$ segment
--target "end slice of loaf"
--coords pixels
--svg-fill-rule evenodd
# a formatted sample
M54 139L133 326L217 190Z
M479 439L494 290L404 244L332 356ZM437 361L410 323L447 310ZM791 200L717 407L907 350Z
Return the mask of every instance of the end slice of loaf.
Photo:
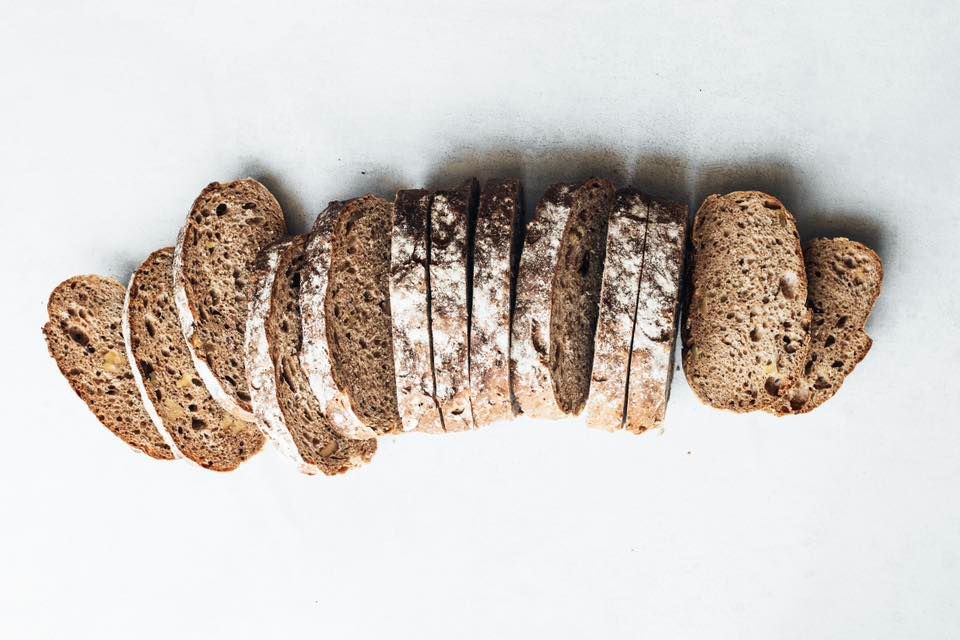
M245 340L245 362L253 411L261 430L283 455L297 464L301 471L308 474L317 474L321 470L315 465L306 462L298 449L288 428L279 403L276 382L276 371L270 352L267 327L279 263L283 253L291 246L292 241L285 240L266 247L258 258L255 275L257 284L248 319Z
M880 293L883 276L882 262L876 253L861 243L844 238L814 239L806 247L804 254L808 284L808 301L813 313L812 328L812 345L799 382L780 403L770 409L779 415L806 413L813 410L831 398L839 389L845 379L866 355L872 345L872 339L864 332L864 326Z
M470 380L473 415L476 425L480 426L513 417L513 403L511 397L509 379L509 362L511 311L511 298L520 248L517 241L522 223L522 191L520 181L515 179L490 179L484 185L481 193L475 228L470 333Z
M306 237L298 236L292 240L278 261L269 310L265 325L270 356L274 367L276 396L284 424L304 461L328 475L340 474L368 462L377 450L377 440L365 435L358 438L348 438L338 431L331 422L330 405L324 407L314 394L300 361L303 345L303 339L300 310L300 297L304 274Z
M658 426L664 418L671 388L685 244L688 207L682 203L655 200L650 203L643 262L631 351L625 423L626 429L634 433L640 433Z
M807 285L799 237L793 216L777 198L761 192L743 191L709 196L697 211L691 235L692 267L684 324L684 372L691 387L702 401L714 407L739 412L767 409L786 396L802 375L810 345Z
M130 361L134 367L143 402L153 408L153 414L159 421L158 428L165 429L184 456L205 468L217 471L231 471L261 449L265 438L253 423L241 421L226 411L214 400L198 375L181 330L174 299L171 275L173 248L165 248L152 253L131 277L124 305L123 320L124 341Z
M610 217L606 242L606 252L600 296L599 309L590 389L586 407L587 422L590 427L616 431L623 426L631 350L644 255L650 200L634 188L618 190Z
M48 350L71 387L97 417L100 422L129 446L156 459L169 460L179 456L168 436L155 426L142 401L124 351L121 323L125 287L115 280L94 275L71 277L57 286L51 294L48 303L48 322L42 327Z
M443 422L435 394L436 388L432 357L429 304L429 230L432 196L430 192L420 189L399 191L395 199L391 246L390 287L390 302L398 411L404 431L442 431Z
M334 430L350 440L372 438L378 434L374 429L389 430L392 424L399 424L399 414L375 421L370 418L379 406L374 403L367 407L367 415L361 420L357 403L366 399L352 394L365 384L372 384L373 388L366 393L375 395L378 386L384 395L381 399L388 406L396 403L393 366L383 361L371 362L370 358L388 358L392 364L392 340L388 323L384 331L382 314L386 313L389 322L389 302L381 306L382 299L377 278L369 274L369 265L343 265L339 260L337 268L351 269L354 286L361 273L365 274L361 288L342 300L340 308L328 308L326 302L331 295L330 280L333 275L335 232L340 226L340 221L354 220L353 224L343 226L345 232L351 232L364 208L378 205L371 196L353 201L333 202L318 216L307 242L300 294L302 337L300 363L319 404L319 408ZM343 375L362 367L365 362L371 366L361 379ZM337 358L353 355L356 359L346 367ZM371 343L379 341L375 351L359 344L361 338L369 348ZM381 231L388 235L389 222ZM379 381L375 377L378 372L383 376ZM384 375L383 370L388 368L389 376ZM349 340L345 335L348 330L351 334ZM357 306L357 296L362 304Z
M222 184L214 182L207 186L196 199L178 238L172 269L176 304L183 333L199 376L217 402L239 420L253 421L243 355L243 349L247 316L255 287L253 271L257 257L264 247L283 238L286 228L281 208L271 193L257 181L250 178Z
M430 258L430 307L436 393L443 418L443 428L447 431L462 431L475 428L470 394L469 359L470 276L472 231L477 209L479 187L476 179L469 179L456 189L436 191L431 205Z

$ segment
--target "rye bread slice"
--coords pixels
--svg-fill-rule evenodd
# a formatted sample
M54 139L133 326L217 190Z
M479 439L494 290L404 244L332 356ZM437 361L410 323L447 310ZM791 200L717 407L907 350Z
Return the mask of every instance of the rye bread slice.
M289 239L269 246L263 250L256 263L255 278L257 284L248 319L245 340L245 364L248 377L252 408L262 432L284 456L296 463L303 473L314 474L320 471L318 467L306 462L298 449L288 428L278 400L276 380L276 371L270 352L267 327L278 267L282 254L292 245Z
M509 379L509 362L511 310L511 298L520 249L518 241L522 222L522 190L520 181L515 179L490 179L483 185L475 224L470 333L470 381L473 415L477 427L513 417L513 403L511 397Z
M685 249L688 209L685 203L654 200L650 203L642 270L631 350L625 421L625 428L634 433L640 433L658 426L664 419L672 381L676 337L680 303L680 290Z
M785 397L801 376L810 345L807 285L799 237L793 216L777 198L760 192L745 191L709 196L697 211L691 235L691 275L684 324L683 370L691 387L702 401L717 408L741 412L769 408Z
M115 280L95 275L73 277L59 284L50 295L48 303L48 321L42 328L50 354L72 388L96 416L100 422L129 446L156 459L168 460L179 457L168 436L156 428L140 397L124 350L121 321L125 287Z
M510 356L511 381L520 412L538 418L557 418L581 412L588 394L593 361L594 341L608 220L615 194L614 186L606 180L592 179L578 185L559 184L549 187L537 206L534 218L528 226L520 259Z
M476 216L479 187L476 179L468 179L455 189L436 191L431 204L430 261L430 306L436 394L443 418L443 428L447 431L462 431L475 428L470 393L469 362L469 335L472 232ZM437 430L434 426L427 426L427 430Z
M780 415L805 413L813 410L831 398L839 389L845 379L866 355L872 345L872 339L864 332L864 326L880 293L883 276L882 262L876 253L861 243L844 238L814 239L805 247L804 254L808 284L808 303L814 313L811 327L812 345L799 382L780 403L769 409Z
M348 439L372 438L379 432L391 431L399 422L399 414L381 410L385 406L396 412L395 381L389 311L389 244L386 248L386 269L382 264L377 268L360 258L356 228L372 208L381 225L380 233L389 238L389 219L381 220L385 203L378 198L368 196L349 201L334 201L318 216L307 242L300 294L301 323L303 338L299 360L323 413L335 430ZM361 229L365 237L378 238L368 219ZM358 405L366 402L362 415ZM339 295L334 299L334 284ZM350 242L343 234L354 236ZM352 263L347 263L346 257L353 257Z
M281 208L271 193L256 180L249 178L223 184L214 182L207 186L196 199L178 238L174 257L173 278L176 305L182 330L199 376L217 403L240 420L253 421L243 355L243 347L248 314L255 287L253 269L261 249L285 236L286 228Z
M292 239L278 260L269 311L265 324L269 353L274 367L276 396L284 424L303 460L328 475L340 474L368 462L376 451L377 441L371 437L345 438L330 421L329 406L323 407L313 392L309 381L300 363L303 341L300 310L300 295L306 264L305 251L307 240L303 235Z
M124 304L123 321L124 342L144 403L152 408L161 428L167 432L183 455L205 468L217 471L230 471L259 451L264 443L264 437L253 423L241 421L223 409L212 397L197 373L181 330L174 301L171 273L173 261L173 248L165 248L152 253L131 277Z
M650 199L633 188L617 190L615 202L609 220L594 353L590 390L585 411L589 427L617 430L623 426L631 350L644 255Z
M391 245L390 288L390 304L395 365L397 403L403 431L442 430L443 423L435 393L436 388L431 341L429 299L429 231L432 194L424 190L400 190L395 198Z

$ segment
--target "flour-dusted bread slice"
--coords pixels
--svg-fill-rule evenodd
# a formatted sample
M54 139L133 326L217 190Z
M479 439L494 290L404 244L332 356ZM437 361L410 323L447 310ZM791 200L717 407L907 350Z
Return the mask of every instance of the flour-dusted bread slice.
M327 475L339 474L368 462L376 451L377 441L368 435L357 438L347 438L334 428L328 412L331 407L323 407L315 395L300 362L303 340L300 310L300 294L306 266L305 257L306 237L298 236L293 239L279 258L266 325L269 353L274 366L277 400L285 426L302 458L309 465L308 469L317 468Z
M644 254L650 199L635 189L619 189L609 220L604 267L601 289L590 389L586 407L587 424L592 427L613 430L623 427L630 357Z
M389 295L389 243L392 206L373 195L352 200L331 202L318 217L307 242L300 297L302 328L301 365L318 400L320 410L335 430L348 439L365 439L397 429L400 423L396 405Z
M173 270L175 301L183 333L200 378L216 401L239 420L253 421L243 355L244 337L248 314L255 287L253 272L256 259L262 249L285 236L286 228L281 208L271 193L257 181L250 178L222 184L214 182L207 186L196 199L177 241Z
M432 194L424 190L400 190L395 198L391 245L390 286L390 303L398 411L404 431L425 430L442 431L443 421L436 398L432 356L429 304L429 229Z
M431 324L437 397L443 417L443 428L447 431L462 431L475 428L471 404L469 370L469 328L471 268L471 235L477 209L479 187L476 179L468 179L456 189L436 191L431 205L430 294Z
M198 375L181 330L175 305L171 275L173 248L165 248L152 253L131 277L124 305L123 320L124 339L128 357L133 366L143 402L152 408L160 427L169 434L179 450L189 459L206 468L217 471L231 471L262 448L264 437L253 423L241 421L226 411L214 400Z
M637 434L660 425L665 415L672 378L685 244L688 209L684 203L654 200L650 204L642 269L631 351L625 423L626 429Z
M692 265L684 325L683 370L692 389L704 403L719 408L742 412L769 408L786 396L802 375L810 345L807 285L800 242L793 216L777 198L760 192L744 191L709 196L698 210L691 233Z
M154 458L168 460L176 457L176 451L169 439L156 428L141 399L125 354L121 327L124 287L115 280L94 275L73 277L59 284L50 295L48 303L48 322L42 327L49 351L72 388L103 424L129 446Z
M257 259L255 274L256 288L248 319L245 340L245 362L253 411L260 429L283 455L296 463L303 473L312 474L319 472L319 467L306 462L298 449L288 428L279 402L276 381L276 371L270 352L267 329L277 272L282 255L291 245L292 241L285 240L266 247Z
M615 196L614 186L606 180L592 179L578 185L562 184L550 186L539 203L533 219L528 226L520 259L510 359L514 396L522 413L539 418L558 418L568 414L578 414L584 406L589 390L608 220Z
M470 380L473 415L477 427L497 421L512 418L513 410L509 380L509 351L512 292L520 249L518 242L522 220L522 193L520 181L515 179L490 179L483 186L475 225L470 336Z
M845 238L813 239L804 250L804 256L808 281L808 302L813 312L811 349L799 382L780 403L771 409L780 415L806 413L821 405L836 393L846 377L866 355L872 345L872 339L864 332L864 326L880 293L883 275L882 262L876 253L862 244Z

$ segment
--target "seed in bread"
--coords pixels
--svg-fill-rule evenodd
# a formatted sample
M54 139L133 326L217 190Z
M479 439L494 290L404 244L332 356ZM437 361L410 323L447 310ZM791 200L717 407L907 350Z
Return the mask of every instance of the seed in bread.
M709 196L697 211L691 235L692 265L684 324L683 370L691 387L702 401L714 407L741 412L766 409L785 397L802 375L810 345L807 285L799 237L793 216L777 198L761 192L743 191Z
M173 261L173 248L165 248L152 253L131 277L124 306L124 338L128 356L135 367L143 402L152 406L160 427L168 433L184 456L205 468L217 471L228 471L234 469L261 449L265 438L253 423L239 420L215 402L199 377L183 336L173 299L171 272Z
M249 178L223 184L212 182L198 196L180 233L175 252L173 272L175 300L183 333L200 377L216 401L239 420L253 421L243 357L243 344L249 305L254 293L253 268L261 249L285 236L286 228L281 208L271 193L257 181Z
M169 437L158 430L143 404L124 350L121 321L125 290L123 285L113 279L90 275L73 277L59 284L50 295L48 303L48 322L42 327L49 351L63 375L80 398L84 401L100 422L129 446L156 459L169 460L178 456Z
M861 243L844 238L814 239L805 247L804 254L808 284L808 301L813 313L811 330L812 344L800 382L771 411L781 415L805 413L813 410L832 397L839 389L845 379L866 355L872 345L872 339L864 332L864 326L879 296L883 277L882 262L876 253Z

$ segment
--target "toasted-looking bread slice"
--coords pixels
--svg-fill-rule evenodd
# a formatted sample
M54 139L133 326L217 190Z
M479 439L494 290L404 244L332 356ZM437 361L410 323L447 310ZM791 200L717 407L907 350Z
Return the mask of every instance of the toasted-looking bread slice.
M473 415L477 427L497 421L512 418L513 410L509 380L509 353L511 310L511 298L520 249L518 241L522 222L522 190L520 181L515 179L490 179L485 183L481 192L475 227L470 330L470 358L469 369Z
M696 214L692 232L692 266L684 324L683 368L690 386L702 401L717 408L741 412L769 408L785 397L801 376L810 345L807 285L799 237L793 216L777 198L760 192L745 191L707 197Z
M260 450L265 439L253 423L241 421L223 409L213 399L198 375L181 331L173 296L171 273L173 258L173 248L165 248L152 253L131 277L124 304L123 321L124 340L128 356L134 367L143 402L153 409L152 413L159 421L158 426L169 434L180 451L189 459L206 468L217 471L231 471Z
M845 379L866 355L872 345L872 339L864 332L864 326L880 293L883 276L882 262L876 253L861 243L844 238L814 239L805 247L804 254L808 284L808 302L813 312L811 349L799 382L780 403L770 409L780 415L805 413L813 410L831 398L839 389Z
M286 228L281 208L271 193L256 180L249 178L223 184L214 182L207 186L196 199L178 239L174 256L173 283L179 320L198 374L214 399L225 409L240 420L253 421L243 355L244 337L250 303L255 285L252 271L261 249L285 236Z
M125 287L115 280L94 275L73 277L59 284L51 293L48 304L48 322L42 327L48 349L64 376L76 393L104 425L129 446L154 458L166 460L175 458L177 453L169 439L157 429L142 402L124 351L121 323Z
M309 465L306 470L317 468L327 475L334 475L345 472L370 460L376 450L377 440L368 437L346 438L333 428L325 411L311 389L309 381L300 363L303 336L302 332L299 300L305 266L306 237L299 236L292 239L288 247L283 251L277 264L266 328L268 347L275 373L274 385L283 423L291 436L302 459Z

